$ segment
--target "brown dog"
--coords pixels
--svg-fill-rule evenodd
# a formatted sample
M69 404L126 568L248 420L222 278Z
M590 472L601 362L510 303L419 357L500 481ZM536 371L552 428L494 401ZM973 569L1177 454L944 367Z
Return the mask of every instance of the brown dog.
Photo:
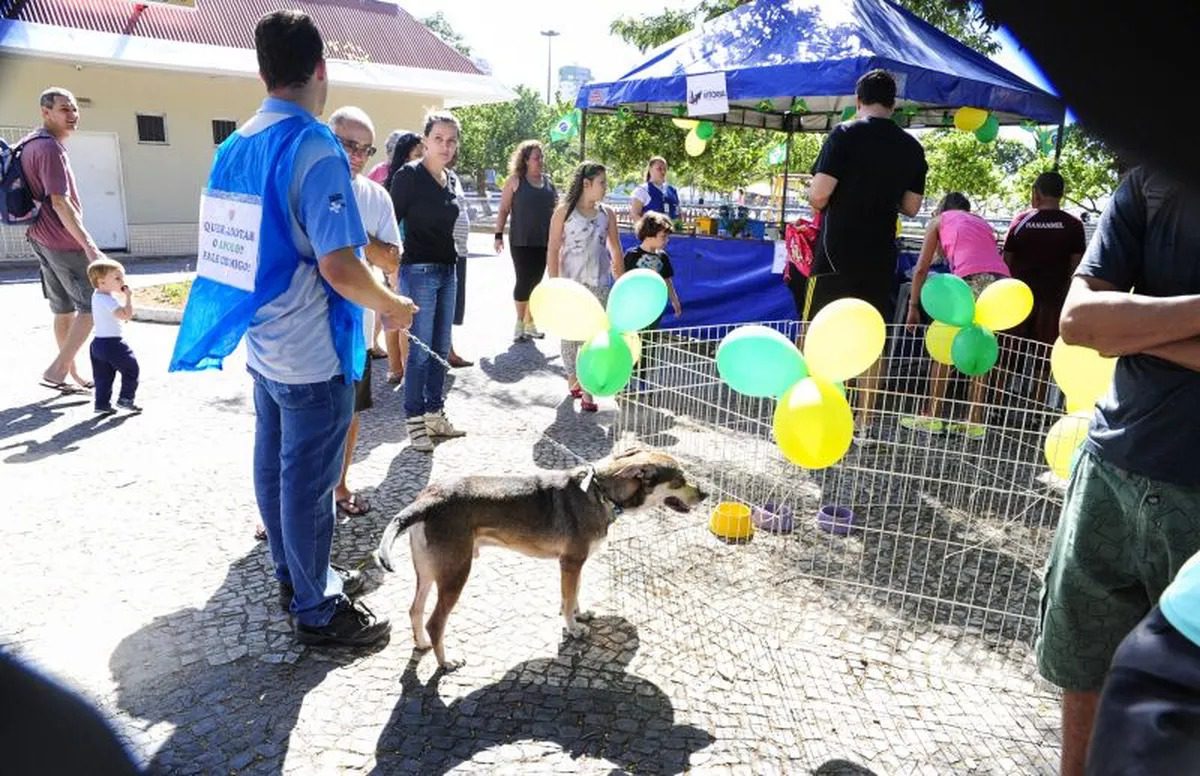
M429 486L386 527L377 555L380 566L392 572L392 546L402 533L409 532L417 585L410 613L414 639L418 649L433 648L440 667L450 671L462 662L446 660L443 640L446 622L465 584L480 545L502 546L535 557L560 560L562 607L566 633L576 638L587 631L579 621L589 619L591 614L578 611L578 595L582 565L605 537L618 512L661 505L685 513L706 497L696 486L689 484L678 463L668 454L635 448L609 457L591 466L520 477L466 477L450 484ZM421 625L425 602L434 583L438 589L438 602L427 623Z

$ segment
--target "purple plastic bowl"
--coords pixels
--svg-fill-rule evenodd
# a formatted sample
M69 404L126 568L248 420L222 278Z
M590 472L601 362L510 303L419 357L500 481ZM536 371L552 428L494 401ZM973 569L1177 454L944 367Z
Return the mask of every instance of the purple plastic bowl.
M788 534L794 531L794 518L792 509L786 505L777 505L773 503L766 503L760 508L755 508L752 513L752 521L757 528L774 534Z
M819 527L827 532L843 536L849 534L854 526L856 518L852 510L846 507L830 505L823 505L817 515L817 523Z

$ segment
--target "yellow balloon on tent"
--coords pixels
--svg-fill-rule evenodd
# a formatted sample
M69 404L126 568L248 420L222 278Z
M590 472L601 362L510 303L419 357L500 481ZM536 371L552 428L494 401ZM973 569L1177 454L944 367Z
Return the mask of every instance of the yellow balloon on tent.
M622 336L628 346L632 356L632 363L636 365L639 363L641 355L641 341L637 332L623 332Z
M697 157L703 154L706 150L707 142L696 134L695 128L686 136L685 143L685 149L688 155L693 157Z
M1046 460L1052 471L1062 479L1067 479L1070 474L1071 466L1078 450L1087 436L1091 417L1090 413L1082 412L1061 417L1048 431L1044 446Z
M989 115L988 111L970 107L961 107L955 113L953 119L955 128L968 132L973 132L980 128L986 122Z
M584 286L576 281L564 278L549 278L541 282L534 290L529 299L531 313L537 326L544 331L563 340L586 341L598 332L608 329L608 318L598 299Z
M698 126L699 120L679 118L673 118L672 121L675 127L685 130L691 130Z
M1095 350L1081 346L1067 345L1060 336L1055 342L1051 354L1051 368L1053 377L1067 398L1068 403L1076 407L1084 407L1094 404L1107 390L1111 384L1116 364L1116 359L1103 357Z
M797 382L780 397L773 417L773 430L777 444L786 458L793 463L809 469L822 469L837 463L849 449L853 435L853 415L847 399L831 381L809 376Z
M989 285L981 292L976 303L975 322L992 331L999 331L1015 327L1025 320L1032 311L1034 298L1030 287L1022 281L1014 278L1004 278Z
M925 340L927 351L933 360L943 365L952 366L954 362L951 354L953 341L960 328L935 320L926 331Z
M832 382L841 382L865 372L880 358L886 338L886 328L881 314L868 302L854 298L844 298L827 305L814 317L805 336L804 355L810 374Z

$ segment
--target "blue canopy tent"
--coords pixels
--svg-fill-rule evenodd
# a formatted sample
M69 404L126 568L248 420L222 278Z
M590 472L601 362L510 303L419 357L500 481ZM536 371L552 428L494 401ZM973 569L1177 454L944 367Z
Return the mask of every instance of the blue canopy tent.
M1066 111L1060 99L1027 82L888 0L756 0L715 18L652 51L647 61L615 81L589 83L579 90L576 104L583 112L581 151L586 149L586 114L625 111L638 114L678 117L680 106L689 106L688 78L723 73L729 111L704 117L718 123L783 131L829 131L855 103L855 82L870 69L884 68L894 75L898 84L897 121L909 128L950 126L956 108L967 106L989 110L1003 126L1029 120L1042 124L1062 124Z

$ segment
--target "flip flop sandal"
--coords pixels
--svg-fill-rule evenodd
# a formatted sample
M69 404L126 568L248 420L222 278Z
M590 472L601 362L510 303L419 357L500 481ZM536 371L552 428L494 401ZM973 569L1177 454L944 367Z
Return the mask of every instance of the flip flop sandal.
M50 389L59 391L62 394L76 394L86 392L87 389L64 382L56 382L45 379L39 381L39 385Z
M581 399L583 395L582 389L578 387L569 388L569 396L575 399Z
M581 400L580 407L581 411L586 412L598 412L598 406L594 401Z
M349 498L338 500L336 504L339 511L349 516L355 517L364 515L371 511L371 505L365 496L354 492Z

